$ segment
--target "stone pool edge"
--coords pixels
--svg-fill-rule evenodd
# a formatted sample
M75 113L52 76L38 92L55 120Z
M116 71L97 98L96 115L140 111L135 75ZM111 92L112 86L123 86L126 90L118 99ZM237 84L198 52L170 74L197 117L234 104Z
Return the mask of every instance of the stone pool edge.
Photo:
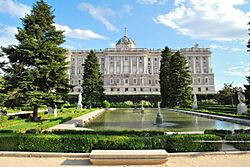
M246 125L250 126L250 120L237 118L224 116L216 115L209 114L205 113L201 113L190 111L175 109L167 109L170 111L179 112L191 115L199 116L202 117L215 119L223 121L226 121L239 124Z

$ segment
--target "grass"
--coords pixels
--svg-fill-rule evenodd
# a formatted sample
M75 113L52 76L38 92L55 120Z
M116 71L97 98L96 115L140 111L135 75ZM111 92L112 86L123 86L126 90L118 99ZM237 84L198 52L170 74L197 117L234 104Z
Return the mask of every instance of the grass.
M84 109L80 111L79 111L74 108L64 108L66 109L58 110L58 117L56 118L55 119L54 115L49 114L39 113L40 118L41 116L41 121L39 122L35 122L30 119L22 119L17 116L16 115L13 119L9 119L12 117L8 116L4 116L0 117L0 130L13 130L19 132L23 132L30 129L34 129L41 130L49 128L64 122L88 113L97 109Z

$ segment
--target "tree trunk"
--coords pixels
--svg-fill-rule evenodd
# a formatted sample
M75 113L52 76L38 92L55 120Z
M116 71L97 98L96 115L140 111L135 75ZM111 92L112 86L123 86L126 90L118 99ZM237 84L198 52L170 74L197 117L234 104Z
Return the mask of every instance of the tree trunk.
M39 121L38 116L38 106L37 105L33 105L33 120L35 121Z

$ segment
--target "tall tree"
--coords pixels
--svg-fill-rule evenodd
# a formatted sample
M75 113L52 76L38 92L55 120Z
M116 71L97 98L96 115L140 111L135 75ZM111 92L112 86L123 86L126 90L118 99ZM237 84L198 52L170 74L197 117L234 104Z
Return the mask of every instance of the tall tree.
M19 28L15 38L19 41L19 45L11 45L7 47L2 47L2 50L9 60L9 65L5 70L5 74L4 78L6 82L5 88L8 92L8 97L5 105L11 106L19 104L28 104L33 106L33 116L36 121L37 117L38 105L58 102L63 100L64 95L69 92L69 82L67 74L66 50L59 46L65 42L64 38L63 31L57 31L54 24L54 17L52 7L50 6L42 0L40 0L34 4L30 14L28 14L23 18L21 20L23 24L23 28Z
M161 61L160 72L159 76L160 78L160 82L161 100L161 104L163 107L168 106L170 106L171 98L171 93L170 95L171 90L170 79L170 63L171 57L173 54L169 48L168 47L164 47L166 48L162 51L161 58L162 56Z
M249 106L250 104L250 76L248 76L246 77L249 84L248 85L244 85L245 89L246 88L245 92L246 102ZM250 40L249 38L247 46L248 50L246 51L250 52ZM249 31L249 33L248 33L250 37L250 29L248 29ZM250 22L247 24L250 25Z
M82 96L83 94L83 106L90 107L102 107L104 103L104 93L103 82L101 78L100 67L97 57L93 51L90 51L90 54L88 55L86 61L85 59L84 68L83 82L82 86L83 90Z
M237 105L238 101L237 100L237 91L238 87L234 87L232 83L229 84L225 83L223 88L220 90L218 92L216 96L216 100L221 104L228 105Z
M192 89L191 87L192 77L189 70L188 63L185 57L178 51L177 52L176 51L172 57L171 55L170 66L170 72L169 70L170 76L170 83L171 87L170 92L171 96L170 101L170 107L179 106L186 107L191 105L192 101Z

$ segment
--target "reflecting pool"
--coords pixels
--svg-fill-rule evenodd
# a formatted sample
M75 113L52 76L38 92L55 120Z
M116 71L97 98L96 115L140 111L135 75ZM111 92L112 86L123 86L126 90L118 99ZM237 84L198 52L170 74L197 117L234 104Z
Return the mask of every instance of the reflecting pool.
M141 114L140 109L116 109L118 110L111 111L107 110L102 114L91 121L86 125L84 127L93 129L98 130L157 130L177 132L180 131L202 131L206 129L225 129L229 130L236 129L246 129L250 127L238 124L229 122L206 118L186 114L172 111L168 111L167 109L161 109L161 113L163 117L163 124L159 125L155 125L155 121L157 113L157 109L145 109L144 114Z

